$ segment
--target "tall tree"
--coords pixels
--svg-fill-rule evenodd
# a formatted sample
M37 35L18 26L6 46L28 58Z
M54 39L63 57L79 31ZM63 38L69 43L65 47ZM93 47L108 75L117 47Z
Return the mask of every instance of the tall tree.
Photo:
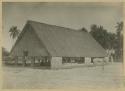
M16 28L18 27L16 26L12 26L9 31L10 33L10 37L14 38L13 39L17 38L20 32L20 30Z
M117 40L116 39L116 35L117 34L108 32L108 38L109 36L108 40L109 38L108 43L109 41L108 45L109 43L109 49L115 49L117 45L116 46Z
M109 36L107 30L102 27L104 26L98 26L94 24L91 26L91 30L90 33L95 39L103 48L108 49L109 47Z
M116 50L117 54L118 57L122 57L123 55L123 22L121 21L122 22L117 22L117 25L114 27L116 27L117 39L117 46Z

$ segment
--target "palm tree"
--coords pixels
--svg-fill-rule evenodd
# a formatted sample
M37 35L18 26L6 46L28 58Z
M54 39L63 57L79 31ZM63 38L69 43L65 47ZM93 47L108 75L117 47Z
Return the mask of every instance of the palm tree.
M117 34L121 34L123 30L123 22L117 22L117 25L115 26L117 30Z
M20 33L20 30L16 28L18 27L16 26L12 26L9 31L10 33L10 37L14 38L13 39L17 38Z
M123 53L122 54L123 48L123 33L122 35L123 31L123 22L118 22L116 26L114 27L116 27L117 37L117 51L116 49L117 53L117 56L120 57L121 57Z

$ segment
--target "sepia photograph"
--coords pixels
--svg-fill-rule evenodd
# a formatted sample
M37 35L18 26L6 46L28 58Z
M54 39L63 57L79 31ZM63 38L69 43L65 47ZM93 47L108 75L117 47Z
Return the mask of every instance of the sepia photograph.
M2 85L2 89L63 89L74 88L95 89L99 88L104 89L118 89L125 86L125 79L123 75L123 27L124 23L123 8L123 3L121 2L66 2L2 2L2 37L3 41L2 46L2 67L3 75L2 77L3 81Z

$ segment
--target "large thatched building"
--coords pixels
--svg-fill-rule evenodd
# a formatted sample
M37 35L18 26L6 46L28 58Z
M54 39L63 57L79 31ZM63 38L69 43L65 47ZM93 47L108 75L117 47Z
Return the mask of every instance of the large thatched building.
M36 59L40 61L39 62L40 64L45 63L52 68L57 68L62 66L64 62L65 63L84 63L85 61L85 57L89 57L93 58L98 57L103 58L106 56L106 52L105 51L93 38L88 32L81 31L77 31L72 29L61 27L53 25L46 24L33 21L28 21L25 26L23 30L17 40L11 51L11 55L17 57L26 57L30 58L32 65ZM26 64L26 59L25 62Z

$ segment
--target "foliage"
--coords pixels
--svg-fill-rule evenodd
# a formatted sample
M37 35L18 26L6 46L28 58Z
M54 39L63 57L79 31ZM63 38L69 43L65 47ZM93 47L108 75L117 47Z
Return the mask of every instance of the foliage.
M116 27L117 39L117 44L116 48L117 58L119 58L123 56L123 22L121 21L122 22L118 22L116 26L114 27Z
M80 29L81 31L88 32L86 28L85 29L84 27Z
M13 39L17 38L20 32L20 30L16 28L18 27L16 26L12 26L9 31L10 33L10 37L14 38Z
M116 35L112 33L107 32L107 30L102 27L104 26L98 26L94 24L91 26L91 30L90 33L95 39L103 48L108 49L114 48L114 47L115 42L114 44L115 40Z
M117 59L118 57L118 59L123 57L123 22L118 22L116 27L116 33L113 33L107 32L107 30L102 27L104 26L98 26L94 24L91 26L91 30L90 33L101 46L106 49L114 49L115 51L115 55Z

